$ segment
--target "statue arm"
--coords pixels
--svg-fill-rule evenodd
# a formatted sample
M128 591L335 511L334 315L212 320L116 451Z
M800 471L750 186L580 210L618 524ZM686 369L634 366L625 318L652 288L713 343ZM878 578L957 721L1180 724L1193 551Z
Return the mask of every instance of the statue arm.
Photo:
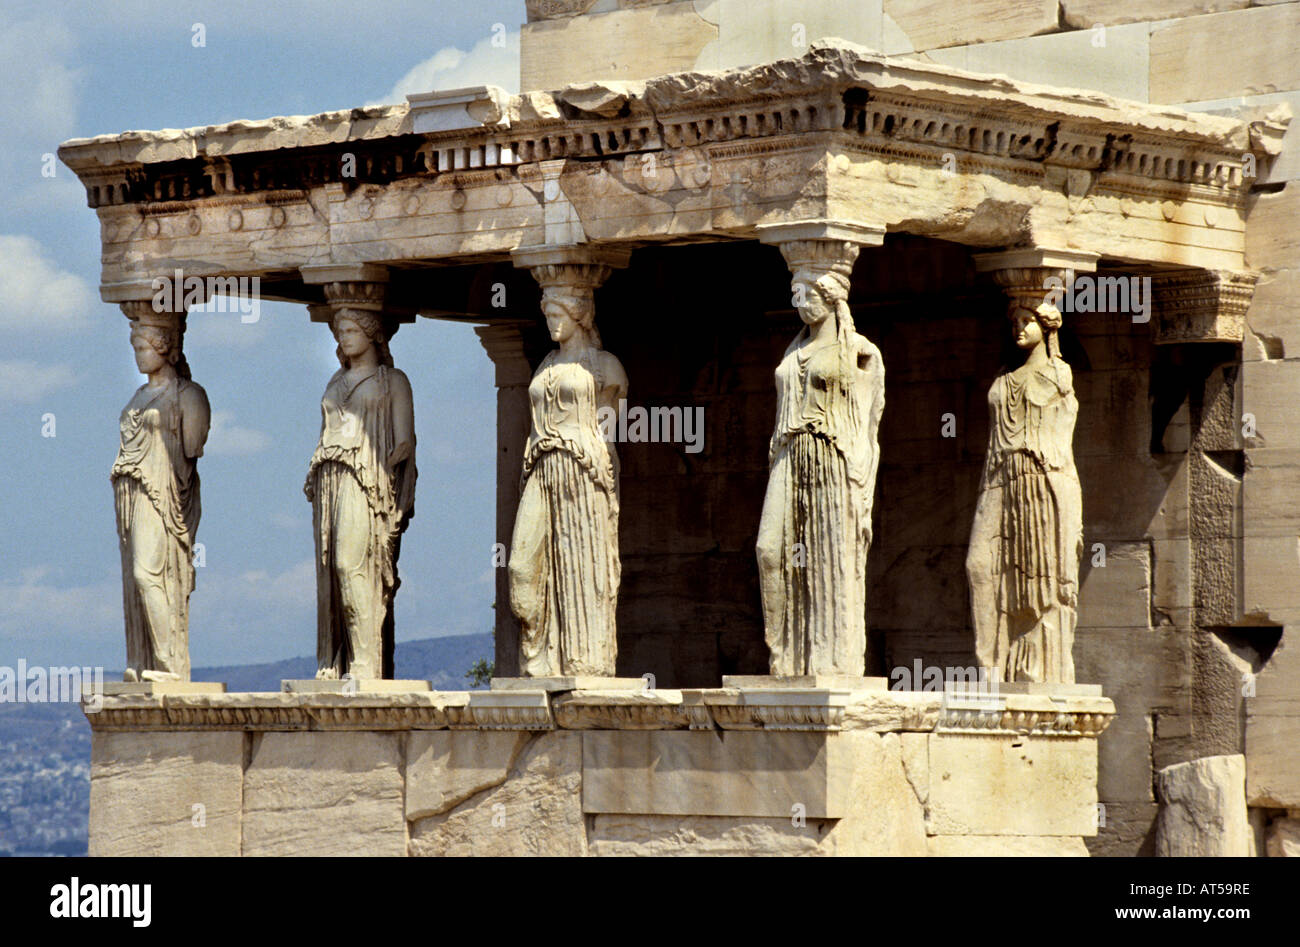
M204 388L191 382L183 388L180 395L182 422L181 426L182 444L186 458L193 459L201 458L210 428L210 406Z
M619 400L626 398L628 390L628 379L625 371L619 360L610 353L602 351L601 355L605 386L605 398L610 406L616 409Z
M865 382L869 404L864 434L868 453L865 508L866 527L869 539L871 532L871 519L874 502L875 485L879 466L879 429L885 402L885 370L883 358L878 347L862 336L858 359L867 375Z
M394 443L388 459L390 469L414 456L415 442L413 415L413 397L409 382L404 373L398 370L393 370L390 382L390 392Z
M625 370L618 359L610 353L602 351L600 355L600 368L604 384L603 390L597 392L597 408L606 407L617 414L619 401L627 397L628 381ZM620 497L621 464L613 442L606 442L606 447L611 464L616 499Z

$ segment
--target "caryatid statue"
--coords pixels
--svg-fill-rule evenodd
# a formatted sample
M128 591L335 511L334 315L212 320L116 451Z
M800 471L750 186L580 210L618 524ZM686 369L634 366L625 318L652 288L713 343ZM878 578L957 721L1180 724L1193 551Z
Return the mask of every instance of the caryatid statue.
M594 322L593 289L605 279L610 267L597 263L561 263L531 267L543 290L542 307L550 337L559 346L545 356L528 386L531 426L524 452L521 497L516 515L509 564L510 605L520 624L520 673L527 677L587 675L613 677L616 658L616 609L620 578L618 531L619 505L619 469L616 448L604 438L599 420L602 407L616 413L619 400L626 397L628 381L620 360L603 350Z
M191 669L188 642L189 597L195 585L194 544L200 517L200 484L195 462L202 454L209 430L210 408L204 389L192 381L182 349L185 312L155 311L150 301L122 303L131 323L130 338L138 368L148 379L134 394L120 415L120 448L111 472L122 566L126 648L125 681L189 681Z
M359 297L335 302L331 325L341 366L327 384L321 403L320 441L312 457L304 490L313 507L317 583L318 679L340 679L346 674L355 679L392 678L391 664L394 595L399 584L397 564L401 536L413 515L416 476L412 391L406 375L394 367L387 343L396 323L385 319L378 303Z
M989 392L989 439L966 565L970 586L977 658L994 681L1074 683L1072 647L1077 616L1078 573L1083 544L1081 490L1071 447L1078 408L1070 366L1061 358L1056 335L1063 318L1044 292L1041 268L999 270L994 274L1010 295L1011 330L1024 362L997 375Z
M856 331L848 303L850 276L859 246L843 239L807 239L779 243L792 274L795 305L805 325L787 349L776 371L777 415L769 452L769 479L759 526L757 549L763 612L772 674L780 676L826 674L860 676L864 673L866 644L865 608L867 556L872 536L872 506L879 459L878 430L884 404L884 365L879 349Z

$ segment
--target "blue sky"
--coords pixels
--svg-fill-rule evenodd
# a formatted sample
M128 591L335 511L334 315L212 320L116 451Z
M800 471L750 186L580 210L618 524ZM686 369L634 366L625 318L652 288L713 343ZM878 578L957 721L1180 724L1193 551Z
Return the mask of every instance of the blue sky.
M0 56L7 77L0 89L0 321L8 344L0 352L0 443L5 472L0 488L0 664L122 666L124 655L120 570L109 473L117 448L117 416L142 379L134 367L125 320L117 306L99 302L99 226L74 175L60 163L47 178L43 159L66 139L144 128L187 127L404 100L405 93L491 82L516 92L522 0L397 0L359 5L311 0L172 2L117 0L93 3L4 1L0 3ZM236 312L191 315L185 350L196 380L206 388L214 413L213 430L201 465L203 515L198 535L207 555L191 603L191 654L195 665L253 662L315 652L311 511L301 489L318 430L320 392L337 365L328 328L310 322L304 307L264 302L258 324L242 325ZM491 364L470 327L423 320L404 327L391 344L396 364L410 376L415 396L419 471L415 518L403 541L396 623L398 640L488 631L492 626L494 517L495 393ZM506 50L489 42L497 22L509 31ZM47 415L53 415L55 437L41 436ZM204 47L194 46L195 24L203 24Z

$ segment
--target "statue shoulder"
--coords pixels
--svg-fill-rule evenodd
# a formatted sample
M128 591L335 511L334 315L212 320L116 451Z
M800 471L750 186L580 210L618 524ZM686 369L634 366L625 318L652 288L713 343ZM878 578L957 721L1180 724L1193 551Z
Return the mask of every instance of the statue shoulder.
M401 370L394 367L385 366L383 369L386 375L387 380L390 386L410 392L411 388L408 376Z
M624 368L620 360L610 352L602 349L598 351L597 359L599 368L603 376L606 387L618 387L626 389L628 384L628 379Z
M882 354L877 346L864 336L854 332L851 337L855 355L860 369L883 376L884 370L884 363Z
M189 380L181 380L178 389L178 396L183 412L197 411L205 413L209 412L209 401L205 390L201 385Z
M856 352L860 354L864 354L875 357L880 357L881 354L879 348L872 342L864 336L855 332L850 336Z

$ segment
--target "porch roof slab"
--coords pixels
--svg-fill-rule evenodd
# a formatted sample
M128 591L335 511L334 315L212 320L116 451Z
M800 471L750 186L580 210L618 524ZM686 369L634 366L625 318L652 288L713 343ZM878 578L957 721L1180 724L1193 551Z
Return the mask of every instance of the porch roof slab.
M71 140L59 148L60 158L78 174L101 221L104 284L127 284L182 269L193 275L257 275L291 281L303 264L378 263L400 268L505 259L519 247L592 243L633 247L647 243L753 239L761 226L811 220L842 221L875 232L908 232L981 247L1045 246L1090 253L1116 263L1162 268L1242 269L1248 190L1279 150L1285 116L1253 122L1122 101L1096 93L1053 88L877 54L837 39L815 43L803 56L732 71L679 73L636 82L591 83L513 96L491 87L414 96L403 105Z

